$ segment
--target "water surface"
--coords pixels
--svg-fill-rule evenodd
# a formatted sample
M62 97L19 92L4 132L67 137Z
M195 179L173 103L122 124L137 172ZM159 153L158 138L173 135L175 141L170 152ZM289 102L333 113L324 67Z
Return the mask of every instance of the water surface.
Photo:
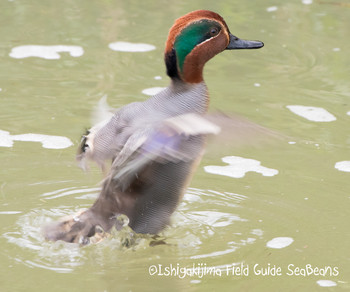
M147 285L153 291L226 291L235 289L239 291L347 291L350 287L349 237L350 89L349 44L350 6L342 1L284 1L280 3L268 1L115 1L34 1L15 0L1 2L0 50L2 69L0 73L0 246L0 291L145 291ZM258 140L239 146L211 147L201 164L180 206L173 216L172 225L156 238L140 237L130 249L124 242L130 240L128 231L116 234L101 242L82 248L72 244L45 242L40 231L41 227L51 221L89 207L98 193L102 174L95 166L86 174L77 167L74 158L81 135L90 124L90 111L105 94L112 107L119 107L130 102L145 100L152 91L168 86L162 55L168 30L176 18L194 9L209 9L220 13L226 20L233 34L243 38L264 40L265 46L262 50L225 52L206 64L205 75L211 98L211 108L239 114L258 124L280 133L285 138L261 144ZM295 268L305 269L311 265L312 269L328 269L326 275L301 275ZM258 271L281 267L282 275L263 275ZM166 269L174 268L172 275L166 275ZM239 274L238 267L250 272ZM233 157L238 157L239 163L233 165ZM231 169L240 170L238 177Z

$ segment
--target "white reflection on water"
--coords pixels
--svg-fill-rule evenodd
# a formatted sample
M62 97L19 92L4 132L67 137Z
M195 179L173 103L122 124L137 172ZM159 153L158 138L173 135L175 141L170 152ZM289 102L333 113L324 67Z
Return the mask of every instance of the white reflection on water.
M279 249L284 248L290 245L294 242L293 238L289 237L277 237L267 242L266 246L270 248Z
M114 51L129 52L145 52L155 50L156 47L152 45L143 43L134 43L126 42L118 41L120 42L115 42L111 43L108 45L110 49Z
M278 10L278 7L276 6L273 6L266 8L266 11L269 12L273 12Z
M73 57L78 57L83 56L84 52L83 48L79 46L61 45L45 46L47 45L24 45L22 46L14 47L10 52L9 56L13 58L19 59L31 57L37 57L51 60L60 59L61 57L59 53L62 52L67 52Z
M27 133L29 134L12 135L7 131L0 130L0 147L13 147L13 141L32 142L38 142L42 143L42 148L53 149L62 149L67 148L73 145L73 144L69 138L61 136L56 136L39 134Z
M335 281L328 280L318 280L317 283L319 286L324 287L333 287L338 285L334 282Z
M323 108L319 107L308 106L296 105L290 105L286 106L290 111L308 120L316 122L328 122L335 121L336 117Z
M340 171L346 172L350 172L350 161L340 161L335 164L335 168L339 170Z
M142 92L143 94L151 96L155 95L165 89L164 87L151 87L153 88L149 88L142 90Z
M222 161L230 165L224 166L204 166L204 170L209 173L227 176L235 178L240 178L244 177L247 172L256 172L261 174L264 176L273 176L278 174L278 170L262 166L260 161L257 160L244 158L236 156L227 156L222 158Z
M313 0L302 0L302 3L306 5L309 5L313 3Z

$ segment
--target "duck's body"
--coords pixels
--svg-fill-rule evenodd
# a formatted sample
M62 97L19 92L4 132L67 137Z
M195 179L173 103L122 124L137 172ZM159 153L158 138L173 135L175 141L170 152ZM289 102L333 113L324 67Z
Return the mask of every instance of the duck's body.
M83 160L86 156L91 159L101 164L108 159L113 159L120 153L127 143L134 144L138 136L143 136L148 135L155 130L157 124L169 118L178 116L189 113L193 113L201 115L207 111L209 100L207 88L204 82L192 84L185 83L180 80L173 80L168 87L154 96L143 102L135 102L127 105L118 110L108 122L102 127L95 130L92 139L88 136L83 145L84 148L81 154Z
M111 171L103 185L103 189L99 198L91 209L98 214L102 214L106 218L115 218L117 214L125 214L129 219L129 225L136 233L145 233L156 234L168 224L169 218L175 209L191 176L193 168L200 157L204 144L204 138L201 133L214 133L215 127L207 129L194 129L194 131L202 132L198 135L186 135L186 129L180 129L181 133L176 132L172 125L168 125L167 122L184 120L189 118L198 120L200 115L206 113L208 100L207 89L204 82L196 84L187 84L178 80L167 88L151 98L143 102L132 103L120 109L105 126L98 130L90 142L88 135L84 144L86 149L79 156L86 156L100 163L108 159L114 159ZM104 206L111 196L109 204L110 209ZM112 226L116 220L107 220ZM104 225L103 229L108 230L110 226ZM131 167L131 171L124 170ZM171 153L172 149L176 153Z
M45 237L51 240L63 240L71 242L83 241L94 234L96 226L101 226L106 232L119 223L116 219L118 215L123 214L129 218L129 225L135 232L155 234L162 230L169 222L169 218L176 208L192 176L193 171L200 160L204 147L206 135L218 132L217 127L203 118L208 108L209 98L202 72L205 62L225 49L260 48L264 44L256 41L243 41L231 35L223 18L214 12L199 10L190 13L178 19L170 31L166 45L165 58L168 76L172 79L169 87L144 102L133 103L120 108L107 122L94 127L84 140L78 158L82 160L89 158L102 165L109 159L113 160L111 169L103 184L99 197L90 209L71 219L49 226L45 230Z

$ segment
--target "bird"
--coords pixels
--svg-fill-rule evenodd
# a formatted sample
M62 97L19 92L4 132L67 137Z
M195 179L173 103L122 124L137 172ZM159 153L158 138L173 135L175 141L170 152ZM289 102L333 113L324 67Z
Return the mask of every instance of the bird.
M45 239L53 241L59 240L84 244L101 229L108 232L114 227L121 229L124 223L117 219L122 215L126 216L129 227L136 233L156 235L169 225L171 216L178 206L203 155L208 135L216 135L221 128L206 118L209 105L209 96L207 87L203 77L203 69L206 63L216 55L226 50L247 49L258 49L264 46L263 42L240 39L231 33L224 19L216 12L205 10L196 10L178 18L170 29L165 46L164 59L170 82L169 86L145 101L129 103L112 113L106 113L106 119L91 128L83 138L77 156L81 165L86 165L86 160L93 160L104 169L106 161L111 161L110 168L102 183L102 188L97 199L89 209L78 214L47 225L44 229Z

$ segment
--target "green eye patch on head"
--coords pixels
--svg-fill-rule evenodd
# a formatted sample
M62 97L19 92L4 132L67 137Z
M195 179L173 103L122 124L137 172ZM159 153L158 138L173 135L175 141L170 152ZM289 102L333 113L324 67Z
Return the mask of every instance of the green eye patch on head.
M219 23L209 20L205 19L203 20L197 21L184 28L181 32L176 38L174 45L174 50L175 48L179 68L182 73L183 71L183 67L186 56L199 44L217 35L220 31L221 27Z

